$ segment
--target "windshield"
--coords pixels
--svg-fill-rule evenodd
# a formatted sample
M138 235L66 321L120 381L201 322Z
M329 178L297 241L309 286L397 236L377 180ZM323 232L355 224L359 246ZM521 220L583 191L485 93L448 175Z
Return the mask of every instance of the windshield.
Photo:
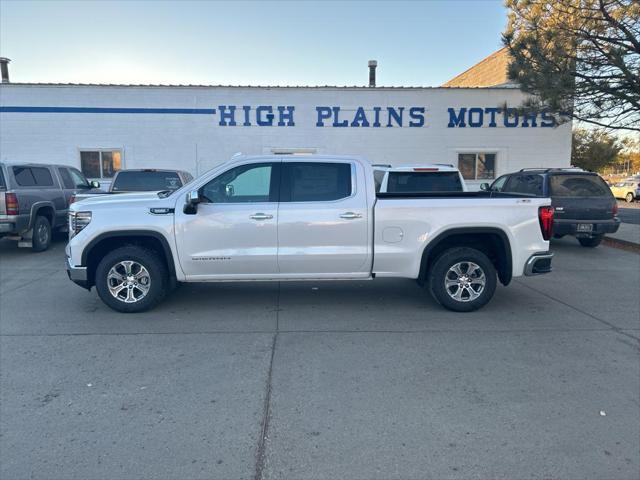
M124 171L119 172L110 190L116 192L128 191L126 192L139 191L155 191L176 190L182 186L181 180L176 172L153 171Z
M610 189L602 179L596 175L551 175L550 182L551 195L564 197L609 196L611 195Z
M434 192L459 192L463 191L460 175L455 171L450 172L389 172L387 188L387 192L392 193L411 193Z

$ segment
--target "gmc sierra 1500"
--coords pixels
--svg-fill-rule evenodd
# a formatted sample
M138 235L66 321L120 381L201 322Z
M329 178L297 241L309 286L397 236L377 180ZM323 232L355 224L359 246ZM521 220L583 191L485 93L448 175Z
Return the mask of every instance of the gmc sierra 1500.
M95 286L100 297L109 307L122 312L137 312L151 308L161 300L175 282L259 280L295 280L370 279L376 277L402 277L416 279L445 307L457 311L472 311L486 304L492 298L498 280L506 286L513 277L550 272L552 255L548 241L552 234L553 212L549 199L489 192L405 193L376 193L371 163L361 158L337 156L239 156L175 191L93 197L73 204L69 210L70 240L66 248L68 276L86 289Z

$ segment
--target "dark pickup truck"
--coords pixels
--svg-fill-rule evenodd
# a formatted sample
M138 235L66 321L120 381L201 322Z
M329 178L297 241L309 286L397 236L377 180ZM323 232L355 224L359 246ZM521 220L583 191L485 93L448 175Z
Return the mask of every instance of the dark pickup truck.
M101 192L98 181L89 182L79 170L64 165L22 164L0 163L0 238L7 237L18 241L19 247L30 247L35 251L43 251L49 247L54 229L65 230L67 226L67 215L70 199L81 192L94 193Z
M620 220L617 216L618 210L617 202L607 184L598 174L577 168L549 168L547 169L525 169L499 177L491 185L483 184L481 188L495 192L525 194L537 197L550 197L555 211L553 227L554 237L559 238L568 235L576 237L583 247L597 247L606 233L615 233L619 228Z

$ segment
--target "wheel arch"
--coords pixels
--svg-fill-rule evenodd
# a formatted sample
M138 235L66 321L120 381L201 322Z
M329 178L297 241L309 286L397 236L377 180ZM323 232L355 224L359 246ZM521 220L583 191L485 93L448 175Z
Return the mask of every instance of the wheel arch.
M443 252L451 248L460 247L474 248L486 254L495 266L500 282L505 286L509 284L512 278L513 268L512 250L509 238L505 231L496 227L463 227L449 229L439 234L424 247L422 254L418 280L421 284L425 283L431 266L436 258Z
M152 249L161 255L166 265L170 277L175 278L176 274L173 256L168 239L162 234L158 232L146 230L126 230L124 231L108 232L99 235L92 239L82 253L81 258L81 264L87 268L87 280L89 288L95 284L95 270L101 258L107 253L123 246L134 245Z
M45 216L49 221L53 229L55 221L55 207L53 203L48 201L39 201L32 204L30 212L29 229L33 228L35 221L36 217L39 215Z

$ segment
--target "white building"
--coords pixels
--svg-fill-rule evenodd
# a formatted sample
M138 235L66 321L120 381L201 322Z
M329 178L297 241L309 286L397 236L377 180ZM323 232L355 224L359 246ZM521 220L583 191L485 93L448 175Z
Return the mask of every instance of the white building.
M245 154L279 153L283 154L310 153L363 155L373 162L394 165L424 163L450 163L459 167L472 186L505 173L527 167L569 166L571 139L571 123L556 127L545 112L524 116L515 110L526 97L518 88L510 84L476 87L395 88L377 87L279 87L88 85L4 83L0 87L0 161L68 164L82 169L88 177L106 181L119 168L172 168L186 170L197 175L241 152Z

